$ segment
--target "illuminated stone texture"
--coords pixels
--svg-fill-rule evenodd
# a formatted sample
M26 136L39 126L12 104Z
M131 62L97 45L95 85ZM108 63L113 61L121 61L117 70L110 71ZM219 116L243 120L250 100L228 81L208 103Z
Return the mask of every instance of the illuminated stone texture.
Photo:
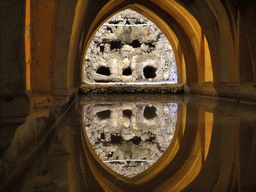
M105 82L130 82L147 81L151 82L162 81L168 81L173 83L177 83L177 72L174 54L171 46L167 39L157 26L137 12L127 9L116 14L100 27L93 38L86 55L84 80L86 83ZM109 73L101 73L103 68Z

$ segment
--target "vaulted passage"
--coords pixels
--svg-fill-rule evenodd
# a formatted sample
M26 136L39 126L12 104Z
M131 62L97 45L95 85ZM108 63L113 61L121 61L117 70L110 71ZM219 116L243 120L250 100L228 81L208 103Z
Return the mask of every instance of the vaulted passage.
M1 0L0 34L1 39L0 48L1 53L0 64L0 191L30 192L35 191L100 191L186 191L237 191L242 192L255 191L256 187L255 123L256 119L256 64L256 5L256 1L206 0L152 0L148 1L136 0L127 1L107 0L20 0L12 3L8 0Z

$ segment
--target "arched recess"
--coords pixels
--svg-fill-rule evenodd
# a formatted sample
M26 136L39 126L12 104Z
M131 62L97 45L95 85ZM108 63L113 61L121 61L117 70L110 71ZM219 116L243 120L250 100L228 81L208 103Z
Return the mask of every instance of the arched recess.
M235 9L229 1L224 2L219 0L216 1L208 0L203 1L195 0L193 2L183 1L177 1L184 7L196 18L203 30L209 43L209 47L211 54L212 63L213 71L214 86L217 87L223 82L228 82L230 86L236 86L240 83L239 66L239 38L240 18L240 14L234 12Z
M144 5L135 3L129 4L126 2L121 3L115 7L114 7L112 2L109 2L99 13L92 24L90 29L86 37L84 42L85 46L85 52L88 47L90 41L94 34L102 23L108 18L115 14L118 11L128 8L132 9L138 12L148 18L156 24L162 31L166 36L170 42L174 50L175 56L177 59L176 64L177 62L178 78L178 82L182 82L185 78L184 71L182 74L182 69L186 68L183 66L182 68L182 57L179 57L178 49L177 49L180 43L178 40L177 35L178 32L179 36L182 32L186 37L185 32L181 29L183 28L178 29L176 26L178 25L176 21L175 20L171 22L169 21L173 26L168 26L171 25L167 23L158 16L155 12L151 10L150 4L146 4L146 6ZM190 47L189 55L190 53L190 58L192 57L194 58L192 47L192 45L184 46L181 45L181 48L189 49ZM191 75L189 78L187 75L187 83L192 83L196 78L197 80L197 75ZM192 68L193 63L190 68L191 73L197 74L196 69L197 71L197 66L193 67ZM172 29L173 27L177 28L176 30L176 35ZM191 63L196 62L195 59L190 60ZM120 7L119 6L124 6L122 7L121 7L116 11L116 7ZM187 58L185 55L185 61L189 57L187 54ZM171 23L173 23L176 22L176 25ZM157 12L162 12L158 10ZM185 45L185 42L182 43ZM153 8L155 7L154 5ZM192 79L195 78L194 80Z
M100 26L109 18L117 12L126 8L130 8L145 16L155 23L165 34L173 47L177 61L178 74L179 82L185 82L189 85L200 82L201 83L205 83L205 64L211 65L211 60L209 59L205 63L205 58L210 58L210 52L204 50L209 48L203 45L206 40L198 23L190 13L180 5L174 2L171 3L167 10L162 9L158 4L161 4L157 1L153 2L151 1L143 2L139 1L139 4L134 1L109 1L97 14L90 16L90 19L81 19L86 15L85 11L91 6L82 0L79 0L74 21L70 47L68 63L68 76L71 81L75 77L79 76L81 81L85 53L94 34ZM80 63L79 70L79 74L74 70L75 66L73 63ZM209 57L204 57L206 52ZM184 65L184 60L188 64ZM203 49L204 54L201 53Z
M211 8L212 12L216 18L219 28L221 35L223 38L224 45L225 47L227 60L226 60L229 73L229 78L230 86L236 86L240 84L239 65L239 36L240 20L240 16L239 12L237 15L233 12L232 8L233 8L231 4L227 1L226 2L220 1L209 1L209 0L205 2L207 2L209 7Z
M123 8L118 10L119 11L126 9L130 9L134 10L143 15L155 23L161 30L165 35L169 41L173 49L175 56L177 67L178 79L178 83L185 83L186 81L186 75L184 57L180 44L177 37L171 28L157 15L152 11L151 10L144 7L139 4L133 4L131 5L127 5L127 6ZM113 14L112 11L113 10L110 10L103 15L104 9L97 15L97 16L92 24L90 29L86 36L81 44L84 44L83 50L84 54L81 59L83 61L82 64L83 66L85 54L91 40L98 29L104 22L106 20L116 13L115 11ZM109 9L112 9L116 8L114 6L113 8L111 2L106 5ZM101 24L102 19L102 18L106 18L105 19ZM110 11L112 14L108 14Z

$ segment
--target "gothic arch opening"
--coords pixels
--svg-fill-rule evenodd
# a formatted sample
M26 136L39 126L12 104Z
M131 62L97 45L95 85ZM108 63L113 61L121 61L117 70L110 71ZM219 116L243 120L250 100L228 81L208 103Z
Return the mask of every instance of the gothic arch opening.
M161 82L173 84L178 82L176 61L173 49L168 40L160 29L152 22L134 10L126 9L119 12L107 20L97 31L91 41L85 57L84 74L84 82L88 84L94 84L99 82L130 83L144 82L148 83L153 82ZM106 75L98 72L107 67L109 71L108 75Z

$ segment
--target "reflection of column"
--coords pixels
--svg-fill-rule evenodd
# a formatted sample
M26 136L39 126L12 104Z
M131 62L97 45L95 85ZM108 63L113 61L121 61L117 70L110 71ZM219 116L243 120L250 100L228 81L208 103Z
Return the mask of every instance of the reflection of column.
M62 143L67 151L69 155L68 161L67 164L67 177L69 189L69 191L79 191L79 190L81 187L78 171L78 166L76 157L77 155L75 154L79 151L77 149L76 151L75 141L75 137L74 137L76 133L75 132L71 127L67 126L65 127L64 127L59 131L59 135L62 139Z
M250 123L249 122L241 121L240 132L239 137L240 135L239 142L239 160L238 158L240 168L239 177L240 187L242 192L253 191L256 189L256 176L255 178L256 172L256 123L254 119L254 122Z
M256 189L256 176L255 178L256 172L256 122L254 122L253 125L253 129L254 135L252 136L253 140L252 145L252 150L250 156L250 160L248 174L246 180L247 178L247 182L246 184L247 188L243 191L252 191ZM247 148L243 149L240 150L247 150ZM247 139L246 137L245 139ZM243 187L242 185L241 187ZM242 175L241 176L242 178Z
M238 172L238 158L237 160L236 155L239 151L238 150L239 130L240 122L240 118L237 116L229 115L231 116L222 116L221 120L221 141L220 146L219 161L219 167L218 180L215 186L214 191L233 191L237 184Z
M199 107L198 110L198 133L201 141L200 145L201 145L200 149L201 148L200 154L203 156L201 157L202 163L204 163L205 155L205 112L204 108Z

